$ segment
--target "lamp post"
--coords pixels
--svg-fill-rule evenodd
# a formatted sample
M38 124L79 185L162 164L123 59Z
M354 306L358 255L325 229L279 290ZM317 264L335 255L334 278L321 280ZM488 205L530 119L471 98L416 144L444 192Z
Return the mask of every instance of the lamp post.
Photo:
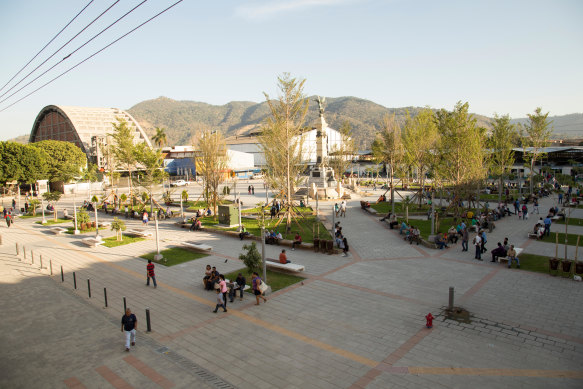
M183 197L181 192L180 196L180 200L181 216L184 223L186 221L184 217L183 204Z
M97 202L94 203L95 219L95 224L96 232L95 239L100 240L102 239L100 235L99 234L98 216L97 203Z
M238 193L237 192L238 202L238 213L239 225L239 229L238 229L240 233L242 232L242 228L241 211L241 199Z
M157 253L154 257L154 258L156 261L160 261L163 257L160 253L159 232L158 234L158 220L156 216L154 216L155 221L156 241L156 247Z
M266 283L267 282L266 275L266 263L265 244L265 228L263 224L262 224L261 229L261 233L262 251L262 255L263 275L263 279Z
M74 224L75 226L74 231L74 235L78 235L80 232L78 229L77 217L76 204L76 196L77 186L77 182L75 182L76 186L75 192L74 195Z
M42 219L41 223L46 225L47 221L45 217L44 200L42 196L41 197L41 203L42 215Z
M20 187L18 184L18 210L17 214L20 214L22 208L21 207L21 194Z

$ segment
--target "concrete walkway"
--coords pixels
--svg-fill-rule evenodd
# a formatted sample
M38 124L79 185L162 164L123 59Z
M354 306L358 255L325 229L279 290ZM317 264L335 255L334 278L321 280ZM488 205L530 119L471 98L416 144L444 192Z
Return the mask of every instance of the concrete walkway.
M303 250L289 251L289 259L306 267L306 280L269 296L267 303L256 307L251 295L228 306L229 313L212 314L214 295L202 289L201 281L206 263L225 273L244 268L237 258L244 242L219 235L177 229L170 221L160 223L161 248L172 247L187 239L213 245L212 256L168 268L156 266L159 288L145 287L145 261L138 256L156 250L153 239L120 247L90 249L80 245L78 236L55 236L30 220L20 220L11 228L1 227L0 265L2 269L0 307L6 319L0 322L0 339L10 352L0 357L2 387L141 387L335 388L532 387L580 387L583 383L583 313L578 308L583 297L582 283L473 260L473 253L462 253L459 244L447 250L433 250L405 244L395 231L388 230L376 219L360 210L359 199L353 199L341 224L350 242L351 256L325 255ZM488 249L507 235L514 244L536 254L551 244L526 240L526 234L535 220L523 221L511 216L502 220L489 238ZM119 321L123 312L123 297L139 318L138 347L127 355L123 350ZM444 319L441 315L450 285L456 288L457 303L470 311L473 316L469 324ZM145 333L145 307L151 309L152 333ZM424 316L430 312L437 317L431 330L425 328ZM331 203L320 202L322 212L331 222ZM268 246L267 256L276 257L280 248ZM549 209L552 199L544 199L540 209ZM16 257L15 244L26 247L26 260L22 248ZM103 288L107 288L108 308L104 308ZM86 280L91 279L92 295L89 299ZM60 267L63 266L65 282L61 282ZM77 281L77 290L73 285L73 271Z

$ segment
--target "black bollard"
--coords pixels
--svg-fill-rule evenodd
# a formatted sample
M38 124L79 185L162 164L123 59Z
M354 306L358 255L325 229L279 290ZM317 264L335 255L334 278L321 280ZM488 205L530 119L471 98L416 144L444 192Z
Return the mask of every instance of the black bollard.
M0 233L0 245L4 244L3 243L2 239L2 235Z
M50 262L50 275L53 276L52 261L53 260L48 261Z
M449 310L453 310L454 304L454 287L449 287L449 302L448 306Z
M108 305L107 296L107 291L105 287L104 288L104 296L105 306L107 309Z
M42 253L40 256L40 268L42 271L43 267L42 258Z
M61 274L62 282L64 282L64 277L63 268L61 264Z
M150 312L149 308L146 308L146 316L147 332L151 332L151 325L150 316Z
M31 252L31 264L34 264L34 253L32 249Z
M123 298L124 312L125 313L127 309L126 301L126 297L124 296Z
M23 247L23 255L25 261L26 259L26 249L24 245Z
M91 288L90 279L87 279L88 291L88 297L91 298Z
M15 243L16 249L16 254L18 257L20 253L19 252L19 247L18 243Z
M74 288L75 289L77 288L76 281L76 274L77 273L73 272Z

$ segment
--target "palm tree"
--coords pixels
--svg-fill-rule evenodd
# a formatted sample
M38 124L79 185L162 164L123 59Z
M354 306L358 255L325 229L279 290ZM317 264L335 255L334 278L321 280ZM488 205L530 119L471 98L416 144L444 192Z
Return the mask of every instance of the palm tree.
M159 149L160 148L167 143L166 129L157 127L154 129L156 130L156 134L152 137L152 139Z

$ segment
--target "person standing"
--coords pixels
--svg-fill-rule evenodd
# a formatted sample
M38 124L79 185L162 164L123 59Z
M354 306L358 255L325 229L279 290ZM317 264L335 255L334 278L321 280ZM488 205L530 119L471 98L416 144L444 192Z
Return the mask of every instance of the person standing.
M469 233L466 227L465 226L462 230L462 251L468 251Z
M8 212L6 215L6 220L7 228L10 228L11 224L13 220L12 217L11 212Z
M150 277L153 281L154 288L157 288L157 284L154 270L155 266L150 259L149 261L148 259L147 270L147 284L145 285L149 286L150 284Z
M145 210L142 217L143 223L143 224L147 226L148 224L148 214Z
M346 217L346 202L347 201L343 200L340 206L340 216Z
M254 185L251 185L251 190L253 196L255 192L254 188Z
M261 285L262 281L257 272L253 272L252 285L253 292L256 298L256 304L254 305L260 305L259 298L263 299L265 303L267 300L262 294L260 289L259 288L260 284Z
M545 219L543 220L545 231L544 230L544 235L549 236L550 234L550 229L552 222L550 215L547 215Z
M482 248L482 238L480 237L480 233L478 232L475 237L474 236L473 242L475 246L475 259L482 260L481 258Z
M121 331L125 333L125 351L128 352L130 351L130 340L131 342L131 346L135 346L135 339L137 328L137 324L138 324L136 316L132 314L130 308L126 308L126 313L122 316L121 323Z
M217 313L219 307L222 307L224 312L227 312L226 305L226 300L224 300L223 292L222 294L219 288L216 290L217 296L217 303L214 311L213 312L213 313Z

